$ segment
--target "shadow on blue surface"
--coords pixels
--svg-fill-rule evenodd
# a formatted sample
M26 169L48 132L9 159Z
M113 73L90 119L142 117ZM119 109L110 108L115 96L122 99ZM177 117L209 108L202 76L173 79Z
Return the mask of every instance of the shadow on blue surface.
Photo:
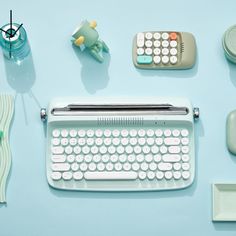
M136 68L136 69L142 76L146 76L155 77L153 76L160 77L168 77L185 78L189 78L193 77L197 74L198 68L198 54L196 57L196 62L192 69L176 70L148 70L140 69Z
M27 58L25 58L22 62L18 63L13 62L9 60L4 57L5 69L7 81L10 87L14 90L15 90L15 101L19 95L21 97L25 118L25 123L28 124L27 111L25 104L24 95L27 94L33 99L39 108L41 107L38 100L35 96L32 91L32 88L34 84L36 79L36 75L33 60L32 54L30 53Z
M227 61L229 68L229 73L232 84L236 87L236 64L233 63L227 60Z
M73 45L73 49L76 55L81 63L82 66L81 71L81 78L85 88L86 89L88 93L93 94L95 93L99 90L106 88L108 84L109 80L109 76L108 72L110 61L110 54L106 53L104 53L104 62L100 63L93 58L86 49L82 51L77 47Z

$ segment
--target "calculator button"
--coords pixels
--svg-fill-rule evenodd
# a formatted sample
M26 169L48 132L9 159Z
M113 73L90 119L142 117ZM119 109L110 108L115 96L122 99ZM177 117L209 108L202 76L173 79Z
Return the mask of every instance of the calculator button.
M145 34L145 38L149 40L152 39L152 33L148 32Z
M159 48L155 48L153 52L154 52L154 55L160 55L161 51ZM154 62L155 62L155 61L154 60Z
M143 55L144 53L144 49L142 48L138 48L137 51L137 55Z
M171 42L170 40L170 45L173 49L174 48L177 46L177 41L173 40Z
M167 40L169 38L169 34L165 32L164 33L163 32L161 36L163 40Z
M173 33L169 33L171 34L169 35L171 40L176 40L177 38L177 34L175 32L171 32Z
M144 45L144 39L138 39L137 37L137 47L143 47Z
M168 55L169 53L169 49L165 48L162 49L162 54L164 55Z
M170 59L171 64L176 64L177 62L177 57L175 56L171 56Z
M146 48L145 51L146 56L147 55L151 55L153 51L152 50L151 48Z
M152 47L152 43L153 44L151 40L147 40L145 43L145 46L148 47Z
M160 33L156 32L156 34L155 32L153 36L155 40L156 38L157 40L160 39L161 36Z
M163 64L167 64L169 61L169 57L167 56L163 56L162 58L162 62Z
M161 44L159 40L155 40L154 43L154 47L158 47L156 48L160 47Z
M152 57L150 56L137 56L137 63L140 64L151 64L152 62Z
M154 56L153 60L155 64L159 64L161 61L161 57L159 56Z
M169 46L169 42L167 40L163 40L165 41L162 41L162 47L168 47Z
M170 54L174 56L177 54L177 49L175 48L171 48L170 50Z

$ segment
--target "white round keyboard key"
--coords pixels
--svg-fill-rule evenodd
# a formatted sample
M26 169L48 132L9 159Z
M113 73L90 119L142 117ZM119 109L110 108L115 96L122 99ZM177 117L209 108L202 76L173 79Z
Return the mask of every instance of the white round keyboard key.
M115 170L118 171L122 170L122 164L120 163L116 163L114 166Z
M52 135L54 138L58 138L60 135L60 130L56 129L54 129L52 133Z
M186 163L182 163L182 168L185 172L186 171L190 169L190 164L185 162Z
M73 148L71 146L67 146L65 149L65 153L69 155L70 154L73 152Z
M169 45L169 41L165 40L163 40L162 43L162 47L167 48Z
M182 145L188 145L189 143L189 139L187 138L182 138L181 141Z
M120 135L120 131L117 129L113 130L112 133L113 137L118 137Z
M138 132L138 136L143 137L144 137L146 133L144 129L140 129Z
M143 146L142 150L144 154L148 154L150 151L151 150L149 146Z
M145 138L139 138L138 140L138 144L142 146L146 143L146 142Z
M92 146L90 151L91 151L92 154L97 154L99 150L97 146Z
M175 128L172 132L172 133L174 137L178 137L180 135L180 131L176 129Z
M146 133L148 137L150 137L154 136L154 131L152 129L148 129Z
M128 155L128 161L131 163L133 163L136 159L135 155L131 154L132 155Z
M65 138L66 137L69 135L68 131L66 129L62 129L64 130L61 130L61 136Z
M182 131L181 129L181 134L183 137L187 137L189 134L188 130L187 129L183 129Z
M96 169L96 164L95 163L91 163L88 165L88 169L91 171L95 171Z
M61 141L61 145L63 146L67 146L69 142L67 138L62 138Z
M170 63L174 65L175 64L176 64L178 60L176 56L171 56L170 59Z
M155 64L159 64L161 61L161 57L159 56L155 56L154 55L153 60Z
M137 135L137 130L133 129L131 129L129 133L130 136L132 137L136 137Z
M148 169L149 165L145 162L143 162L143 164L142 162L140 166L141 170L146 171Z
M79 167L81 171L86 171L88 167L86 163L82 163L82 165L81 163Z
M141 172L140 171L138 175L139 179L144 180L146 177L146 172L142 171Z
M136 162L132 164L132 170L136 171L139 170L139 166L140 167L138 163L136 163Z
M75 138L70 138L70 141L69 142L71 146L75 146L77 143L77 139Z
M164 33L163 32L161 36L163 40L167 40L169 38L169 34L165 32Z
M113 164L111 163L107 163L106 166L106 170L108 171L112 171L113 169Z
M174 179L178 180L179 179L181 178L181 172L179 171L174 171L173 174Z
M153 52L155 56L156 55L160 55L161 51L159 48L155 48Z
M131 164L127 162L125 164L124 162L123 168L125 171L129 171L131 168Z
M92 129L88 129L90 130L87 130L86 135L91 138L92 137L94 136L94 131Z
M107 163L108 162L110 158L109 155L103 155L102 157L102 161L105 163Z
M78 131L78 136L82 138L85 137L86 133L85 130L82 129Z
M163 144L163 139L161 138L156 138L155 141L155 143L159 146Z
M179 171L181 168L181 164L179 163L174 163L173 165L173 169L177 171Z
M129 133L128 130L124 129L122 130L121 131L121 136L123 137L127 137Z
M173 176L172 172L170 171L166 171L164 175L167 180L170 180Z
M138 141L137 138L130 138L130 143L133 147L134 146L136 145Z
M76 160L78 163L82 163L84 159L84 156L82 155L78 155L76 156Z
M183 179L187 180L188 179L190 178L190 172L188 171L183 171L182 174Z
M137 162L139 162L140 163L144 161L144 156L141 154L139 154L139 156L138 154L136 158Z
M162 162L158 164L158 169L161 171L170 171L172 168L172 164L170 163L164 163Z
M75 172L74 174L73 172L73 177L75 180L79 180L83 179L83 173L81 172Z
M156 154L155 156L154 154L154 161L158 163L159 162L160 162L162 158L160 154Z
M167 55L169 54L169 49L165 48L162 49L162 54L166 56ZM168 60L169 62L169 59Z
M112 162L114 163L118 161L118 155L114 154L110 156L111 163Z
M125 150L123 146L118 146L117 149L117 153L120 154L124 153L124 149Z
M106 146L110 146L112 141L112 139L110 138L106 138L104 139L104 143Z
M145 43L145 46L148 47L152 47L153 44L151 40L147 40Z
M86 141L85 138L79 138L78 140L78 144L81 146L85 145Z
M148 171L147 176L149 180L153 180L155 177L155 173L152 171Z
M75 154L79 154L81 152L81 148L79 146L75 146L73 149L73 151Z
M154 138L147 138L147 143L150 147L151 146L153 145L155 141Z
M60 139L58 138L53 138L52 140L52 144L55 146L59 145L60 143Z
M104 136L106 137L110 137L112 133L111 130L106 129L104 132Z
M147 32L145 35L145 38L148 40L152 39L152 35L153 36L151 32Z
M113 146L109 146L108 149L108 153L110 154L114 154L116 152L116 148Z
M74 138L77 136L77 130L73 129L71 130L70 131L70 135L73 139Z
M164 173L160 171L156 172L156 178L159 180L163 179L164 175Z
M161 44L159 40L155 40L154 43L154 45L155 49L159 49L159 48ZM159 54L158 53L158 55L159 55Z
M189 147L187 146L182 146L181 151L182 149L182 153L187 154L189 153Z
M119 161L122 163L126 162L127 158L128 157L124 154L119 156Z
M139 154L140 154L142 150L140 146L135 146L134 149L134 153Z
M167 56L163 56L162 59L162 63L164 64L168 64L169 60L169 57Z
M168 150L166 146L161 146L160 148L160 152L163 154L167 153L167 149Z
M174 48L177 46L177 41L173 40L171 42L170 40L170 45L173 49Z
M157 146L153 146L151 147L151 151L153 154L157 154L159 152L159 148Z
M103 136L103 131L100 129L99 129L95 131L95 136L99 138Z
M170 129L166 129L164 132L164 136L167 137L171 136L172 133Z
M52 172L51 174L51 178L54 180L60 180L62 176L60 172Z
M151 154L149 154L145 156L145 161L149 163L153 161L153 155Z
M189 155L185 154L183 155L182 156L182 161L184 162L188 162L190 159Z
M107 147L105 146L101 146L99 149L99 150L101 154L105 154L107 151Z
M181 152L179 151L181 151L179 146L170 146L168 149L169 153L173 154L177 154Z
M121 141L121 145L126 146L129 142L128 138L122 138Z
M64 180L68 180L72 179L72 175L73 176L71 172L63 172L62 177Z
M78 170L79 169L79 165L77 163L73 163L71 166L71 168L74 172Z
M157 168L157 164L153 162L149 164L149 169L153 171L155 171Z
M97 168L99 171L103 171L105 168L105 167L104 163L98 163Z
M82 151L84 154L88 154L90 152L90 148L88 146L84 146L82 149Z
M90 163L92 160L92 155L86 155L84 158L85 162Z
M75 156L73 155L68 155L67 158L67 160L69 163L73 163L75 160Z
M101 161L101 156L98 154L93 156L93 160L96 164L97 163Z
M144 53L144 49L142 48L137 48L137 55L143 55Z
M98 146L102 145L103 143L103 142L102 138L96 138L95 140L95 144Z
M130 146L126 146L125 151L127 154L131 154L133 151L133 147L129 145Z
M159 32L156 32L156 34L155 32L153 36L155 40L156 38L157 40L161 38L161 36Z
M88 146L92 146L94 143L94 139L92 138L88 138L86 141L86 142Z
M146 48L145 51L146 56L147 55L151 55L153 52L154 51L150 48Z

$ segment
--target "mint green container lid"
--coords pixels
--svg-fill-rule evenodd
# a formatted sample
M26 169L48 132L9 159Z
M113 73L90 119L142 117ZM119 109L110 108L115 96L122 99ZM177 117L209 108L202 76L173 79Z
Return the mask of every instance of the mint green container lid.
M222 42L223 44L223 48L225 52L226 57L231 61L231 62L236 63L236 25L234 25L230 27L224 34Z

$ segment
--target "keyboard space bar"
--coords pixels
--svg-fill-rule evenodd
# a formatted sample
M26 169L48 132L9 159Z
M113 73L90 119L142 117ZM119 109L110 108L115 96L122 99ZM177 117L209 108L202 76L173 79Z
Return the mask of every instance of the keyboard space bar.
M84 173L84 178L87 180L133 180L137 179L138 176L136 172L133 172L124 171L120 172L88 172Z

